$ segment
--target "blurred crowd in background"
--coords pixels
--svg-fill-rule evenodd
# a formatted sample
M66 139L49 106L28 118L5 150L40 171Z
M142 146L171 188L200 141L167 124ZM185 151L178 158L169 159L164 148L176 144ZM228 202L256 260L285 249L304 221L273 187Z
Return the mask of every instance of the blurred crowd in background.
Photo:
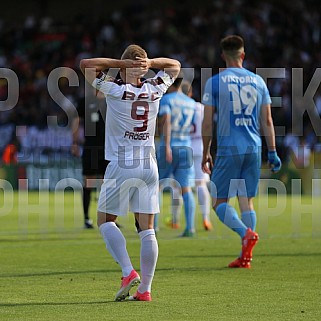
M0 130L6 126L28 126L39 132L47 129L50 124L46 116L58 116L58 127L68 128L68 113L84 95L84 81L79 70L79 62L81 58L104 56L119 58L122 51L129 43L136 43L144 47L151 57L166 56L178 59L184 67L195 68L193 87L194 98L200 101L205 80L201 76L201 68L211 68L214 75L223 64L220 55L219 42L222 37L229 34L239 34L244 38L246 55L244 67L254 71L258 68L286 68L286 78L267 81L272 97L282 97L282 107L273 108L275 126L286 126L285 135L278 136L278 144L283 160L288 156L284 147L303 144L312 151L319 142L308 116L304 120L304 134L302 138L292 135L292 88L291 68L303 68L305 89L321 62L321 16L319 2L298 0L289 1L251 1L239 0L221 1L208 1L199 6L195 4L190 8L180 1L166 2L161 9L142 3L131 3L119 9L111 10L109 14L94 20L85 14L66 20L52 19L49 12L44 16L40 17L29 15L22 21L13 20L0 21L0 68L9 68L17 74L19 81L19 100L13 109L0 111ZM79 79L79 86L71 86L66 78L60 78L59 88L63 95L54 89L49 93L47 84L49 74L57 67L68 67L74 70ZM314 98L317 118L321 113L321 90L319 89ZM7 96L7 82L0 78L0 100L5 100ZM51 142L58 148L65 143L58 139ZM6 146L2 140L0 154ZM71 141L66 137L65 145ZM17 132L12 130L13 135Z

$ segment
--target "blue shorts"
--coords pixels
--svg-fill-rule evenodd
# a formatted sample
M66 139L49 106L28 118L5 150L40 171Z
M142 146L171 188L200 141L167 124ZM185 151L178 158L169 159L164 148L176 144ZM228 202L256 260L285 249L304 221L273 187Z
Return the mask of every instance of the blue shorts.
M215 162L211 177L211 196L217 198L231 198L236 196L251 197L256 196L258 188L261 164L261 157L260 153L253 153L249 154L245 154L226 156L216 156Z
M167 178L174 178L177 182L180 187L194 187L194 176L193 157L193 153L191 147L182 146L178 146L172 147L172 163L166 162L166 158L165 147L161 146L157 158L158 167L159 173L159 179L160 181Z

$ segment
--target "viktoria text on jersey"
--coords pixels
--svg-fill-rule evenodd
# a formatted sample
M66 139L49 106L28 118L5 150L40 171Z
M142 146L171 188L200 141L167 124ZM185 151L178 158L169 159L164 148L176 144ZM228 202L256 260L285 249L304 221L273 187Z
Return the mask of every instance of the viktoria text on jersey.
M124 135L124 139L125 138L127 137L128 139L139 140L146 140L150 138L150 134L147 132L142 133L126 131Z

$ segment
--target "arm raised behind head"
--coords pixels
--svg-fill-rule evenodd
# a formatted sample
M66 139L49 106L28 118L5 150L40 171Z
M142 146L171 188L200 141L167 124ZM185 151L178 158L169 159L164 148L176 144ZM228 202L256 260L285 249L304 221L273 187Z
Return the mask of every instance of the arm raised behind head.
M100 58L82 59L80 62L80 68L85 77L88 82L92 83L96 77L98 73L104 70L111 68L117 68L121 69L132 68L136 68L147 71L149 68L153 68L163 70L167 73L173 78L177 77L179 73L181 65L180 62L174 59L166 58L152 58L154 59L136 57L136 60L126 59L121 60L117 59L107 58Z
M92 83L98 74L102 71L111 68L117 68L121 69L132 68L141 68L143 63L137 60L126 59L120 60L121 59L103 58L92 58L90 59L82 59L80 62L80 69L88 82Z
M174 59L162 57L149 59L150 58L144 58L136 57L138 58L135 58L143 64L139 67L146 68L146 69L153 68L163 70L173 78L176 79L180 71L181 67L181 65L179 61Z

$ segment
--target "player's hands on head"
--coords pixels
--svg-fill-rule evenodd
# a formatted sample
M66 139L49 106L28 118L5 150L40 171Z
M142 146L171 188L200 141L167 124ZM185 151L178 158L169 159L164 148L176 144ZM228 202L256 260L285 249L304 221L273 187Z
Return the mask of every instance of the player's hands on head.
M137 77L143 77L148 71L151 66L151 64L150 59L146 57L147 58L136 57L136 60L134 61L136 72Z
M148 71L150 67L150 60L147 58L143 58L137 57L135 60L127 59L122 60L123 65L123 69L126 69L126 72L128 76L135 78L140 78L144 76Z
M148 70L151 66L151 61L150 59L146 57L147 58L136 57L136 61L135 59L136 64L140 67Z
M276 152L277 151L269 151L268 154L268 161L270 168L272 172L277 172L281 169L282 163Z

